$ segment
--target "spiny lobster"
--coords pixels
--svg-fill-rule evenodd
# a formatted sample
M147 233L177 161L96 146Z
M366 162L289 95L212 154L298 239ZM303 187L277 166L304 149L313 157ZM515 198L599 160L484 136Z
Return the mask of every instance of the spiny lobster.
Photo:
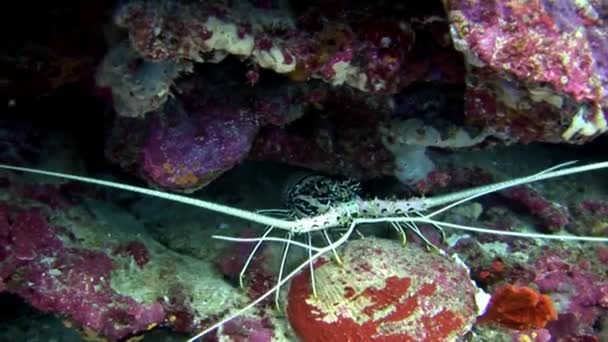
M349 180L345 181L333 181L321 176L302 178L286 191L288 210L273 209L254 212L176 194L114 182L62 173L0 164L0 169L19 171L61 178L129 191L195 206L204 209L265 225L268 229L258 238L237 238L217 235L213 238L230 241L256 243L240 274L239 280L242 286L245 271L262 242L279 242L285 244L277 284L251 303L192 337L187 341L192 342L214 330L260 303L274 293L277 304L279 289L299 272L308 266L313 275L313 262L322 255L332 252L339 263L338 248L349 240L357 225L387 222L405 239L405 231L410 230L419 236L431 246L417 227L418 224L430 224L438 229L449 228L468 231L517 237L598 242L608 242L608 237L595 237L564 235L555 235L510 231L500 231L451 223L437 220L437 216L459 205L481 196L508 188L557 177L608 168L608 162L600 162L575 167L573 161L555 166L532 175L469 189L449 194L425 198L411 198L406 200L372 199L362 199L357 194L358 184ZM308 258L288 274L284 275L285 259L290 246L302 247L308 251ZM321 233L328 244L321 247L313 246L312 241L312 233ZM284 231L287 236L283 238L269 235L274 230ZM329 231L339 231L338 238L332 241ZM295 241L294 236L306 236L305 242ZM312 275L312 290L316 291Z

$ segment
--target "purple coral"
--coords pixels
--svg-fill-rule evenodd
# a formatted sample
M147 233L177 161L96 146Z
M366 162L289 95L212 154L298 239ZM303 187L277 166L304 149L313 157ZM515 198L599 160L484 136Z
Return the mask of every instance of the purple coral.
M147 139L142 148L142 171L145 177L161 186L178 190L191 191L206 185L241 161L247 156L257 130L257 125L250 119L236 110L216 106L216 110L205 113L187 113L177 104L170 108L166 108L163 115L158 113L152 118Z

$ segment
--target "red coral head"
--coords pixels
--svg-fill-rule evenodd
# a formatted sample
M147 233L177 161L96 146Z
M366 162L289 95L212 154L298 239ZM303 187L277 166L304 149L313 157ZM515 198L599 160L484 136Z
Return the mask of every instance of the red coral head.
M472 285L466 272L438 254L427 253L423 248L413 246L405 250L397 241L376 239L364 239L350 242L341 252L343 262L340 266L323 256L315 262L315 278L318 290L315 297L312 291L309 271L304 271L293 279L288 296L287 316L293 329L304 341L416 341L422 336L428 341L448 341L468 331L475 317L475 306L472 300Z

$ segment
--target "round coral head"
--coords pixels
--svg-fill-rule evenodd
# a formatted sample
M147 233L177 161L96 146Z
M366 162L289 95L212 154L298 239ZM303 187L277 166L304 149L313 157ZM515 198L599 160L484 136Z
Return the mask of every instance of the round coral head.
M475 296L478 290L471 281L467 269L448 257L413 245L403 246L396 241L370 238L349 242L341 251L343 266L337 265L329 256L321 257L315 264L316 298L312 291L309 272L304 272L294 278L289 291L287 313L292 327L303 341L447 341L463 335L470 329L477 315Z

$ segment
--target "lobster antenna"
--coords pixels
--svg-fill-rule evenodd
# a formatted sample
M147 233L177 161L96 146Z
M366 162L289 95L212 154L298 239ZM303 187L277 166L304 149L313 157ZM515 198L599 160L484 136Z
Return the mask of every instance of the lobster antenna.
M355 219L349 227L348 232L335 241L333 244L319 249L316 253L309 256L307 260L298 265L297 267L275 284L276 285L246 306L231 314L205 329L187 340L187 342L195 342L201 337L220 327L224 324L241 315L248 310L254 307L274 293L281 287L284 285L303 269L308 266L310 262L314 261L324 254L330 252L333 248L337 248L347 241L354 228L357 224L357 219Z
M266 225L289 230L295 226L294 222L280 219L224 205L180 195L136 186L110 181L58 172L54 172L37 169L0 164L0 169L4 169L60 178L102 186L103 187L123 190L168 200L198 207L219 213Z
M429 208L452 203L428 215L429 218L435 216L452 208L460 204L481 196L513 187L539 181L563 176L592 171L600 169L608 168L608 162L601 162L565 168L562 167L576 163L573 161L560 164L544 170L538 173L531 175L491 184L481 186L445 195L427 198L423 200L424 204Z

